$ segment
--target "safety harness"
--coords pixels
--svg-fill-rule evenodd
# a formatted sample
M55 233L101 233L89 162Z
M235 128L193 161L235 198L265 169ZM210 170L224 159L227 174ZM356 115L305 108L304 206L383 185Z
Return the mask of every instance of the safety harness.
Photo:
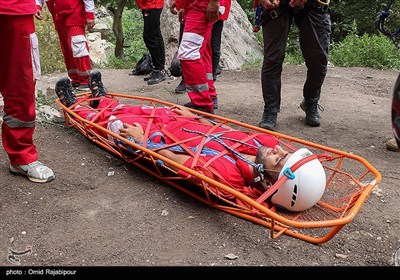
M289 0L281 0L278 8L265 10L261 4L257 4L254 8L255 12L255 21L253 27L253 32L258 32L261 26L270 21L277 18L285 11L292 13L295 17L296 22L299 22L309 10L314 10L323 13L329 12L328 11L330 0L313 0L307 1L303 7L299 6L293 8L289 6Z

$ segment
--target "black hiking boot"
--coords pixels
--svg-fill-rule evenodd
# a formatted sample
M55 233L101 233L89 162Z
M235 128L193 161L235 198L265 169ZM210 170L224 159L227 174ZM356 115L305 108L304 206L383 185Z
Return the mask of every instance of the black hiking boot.
M182 79L178 86L175 89L175 93L178 94L182 94L186 92L186 86L184 80Z
M306 119L305 117L306 124L313 127L317 127L320 126L320 115L318 111L318 109L322 111L324 110L323 107L316 102L307 102L304 100L300 103L300 107L306 114Z
M69 107L76 103L77 102L75 94L70 80L68 77L63 77L65 78L60 78L57 82L55 88L56 95L57 95L60 101L64 106Z
M97 108L99 104L99 98L102 97L106 96L106 90L104 86L103 85L101 78L101 74L99 71L95 70L90 74L89 81L89 87L91 91L91 98L98 99L96 100L90 100L89 105L93 108Z
M167 76L165 70L153 70L153 71L150 77L147 81L148 85L152 85L157 84L165 80Z
M262 118L261 122L259 123L259 127L265 129L272 131L276 131L275 130L277 119L277 113L274 113L264 112Z

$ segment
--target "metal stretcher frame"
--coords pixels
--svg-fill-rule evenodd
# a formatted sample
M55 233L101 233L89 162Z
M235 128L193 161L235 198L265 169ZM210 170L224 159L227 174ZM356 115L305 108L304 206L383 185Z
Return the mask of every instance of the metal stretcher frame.
M90 92L77 95L78 102L67 109L57 98L56 102L63 110L66 126L75 128L89 140L133 165L143 170L191 196L217 209L250 221L270 229L270 237L274 239L284 234L314 244L320 244L330 240L347 224L351 222L360 211L365 201L381 180L381 174L362 157L336 149L275 132L269 131L241 122L191 109L192 112L244 131L254 131L274 135L283 146L290 147L306 147L319 157L327 176L327 181L324 195L318 203L310 209L300 212L292 212L282 209L267 207L246 195L224 184L162 156L154 151L143 147L126 139L95 123L82 118L76 112L74 108L77 104L88 106L90 100L95 100L90 97ZM107 93L107 97L114 98L125 104L142 105L157 107L170 107L176 104L152 98L115 93ZM249 207L244 207L224 198L219 196L207 187L211 186L220 190L226 191L245 203ZM194 182L190 182L173 171L168 165L178 168L198 179ZM118 145L98 133L100 131L119 140L123 143ZM136 153L131 153L126 149L130 146Z

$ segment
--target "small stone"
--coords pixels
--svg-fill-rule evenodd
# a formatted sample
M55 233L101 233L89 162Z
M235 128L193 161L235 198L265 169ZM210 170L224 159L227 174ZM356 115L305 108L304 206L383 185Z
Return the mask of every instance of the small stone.
M347 255L337 253L336 255L335 253L335 257L337 258L342 258L343 259L347 258Z
M227 259L232 260L237 259L237 256L233 254L229 254L224 257Z

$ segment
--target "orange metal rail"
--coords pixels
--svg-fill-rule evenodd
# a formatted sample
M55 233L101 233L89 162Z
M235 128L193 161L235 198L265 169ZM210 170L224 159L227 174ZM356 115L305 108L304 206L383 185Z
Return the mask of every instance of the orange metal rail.
M127 140L97 124L86 120L80 117L74 108L76 104L70 108L64 107L57 98L58 105L63 109L66 125L75 128L87 138L108 151L193 197L217 209L269 228L271 238L276 238L283 234L297 238L313 244L318 244L326 242L333 238L346 224L350 223L359 212L362 206L374 188L381 181L381 174L363 158L356 155L275 132L269 131L237 121L223 117L192 110L194 113L212 118L216 121L246 131L255 131L272 134L284 145L295 147L305 147L311 150L314 154L326 157L326 160L321 160L327 175L327 181L325 193L319 202L313 208L300 212L291 212L280 209L270 209L246 195L220 182L214 180L196 171L176 163L149 149L145 148ZM158 107L176 105L174 104L156 99L108 92L107 97L118 99L122 103ZM219 196L208 187L213 185L213 189L227 191L248 206L238 205L234 202ZM191 182L181 177L165 165L161 165L158 160L162 161L168 165L176 167L199 179L195 182ZM90 99L89 93L84 93L77 96L78 100L77 104L88 106ZM117 145L103 135L109 135L120 140L125 146ZM137 153L127 153L128 145ZM97 132L101 131L103 137Z

